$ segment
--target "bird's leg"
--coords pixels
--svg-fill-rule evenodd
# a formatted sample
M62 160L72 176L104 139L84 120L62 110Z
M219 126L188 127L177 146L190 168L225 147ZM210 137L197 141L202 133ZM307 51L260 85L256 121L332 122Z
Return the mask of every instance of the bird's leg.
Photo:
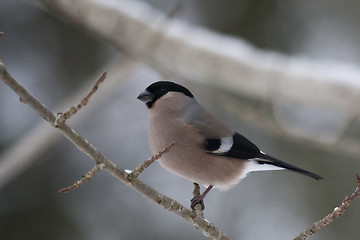
M202 208L203 211L205 207L204 204L203 200L207 194L213 187L211 184L200 196L194 196L191 200L191 209L194 210L195 205L200 204Z

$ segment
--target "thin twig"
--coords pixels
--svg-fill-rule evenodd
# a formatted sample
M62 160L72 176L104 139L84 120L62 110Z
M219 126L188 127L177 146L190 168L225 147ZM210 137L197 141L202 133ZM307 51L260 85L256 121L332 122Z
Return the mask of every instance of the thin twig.
M352 202L354 200L359 198L360 196L360 177L357 173L356 175L357 183L357 187L353 193L346 196L341 205L335 208L332 213L329 214L322 219L316 222L311 226L305 230L297 237L293 240L304 240L309 236L314 234L321 229L338 218L345 213L345 212Z
M97 90L100 84L105 80L107 72L103 72L97 80L96 80L94 85L90 92L80 101L80 103L75 106L71 106L66 112L62 113L58 113L58 114L55 121L55 127L58 127L59 123L66 123L64 122L75 114L84 106L88 103L90 98Z
M176 143L176 141L175 141L171 143L170 143L165 149L158 153L153 156L147 160L146 160L135 168L131 173L131 177L138 177L138 175L142 172L154 162L158 159L165 153L169 151Z
M222 240L229 239L224 233L213 224L208 221L201 216L195 216L191 210L183 206L174 200L159 192L142 182L137 178L131 178L127 172L118 166L105 156L87 141L72 129L65 123L59 125L57 129L75 145L78 149L86 154L96 162L96 164L104 164L104 169L127 185L138 192L143 196L151 200L171 212L181 217L190 223L196 228L200 230L204 235L211 239ZM20 98L22 102L30 106L33 110L37 112L53 127L56 119L54 114L36 99L20 84L8 73L3 63L0 60L0 77L4 83L10 87Z
M104 163L99 163L101 164L97 164L89 171L79 180L74 183L73 185L60 189L58 192L65 193L69 193L80 187L80 186L89 181L100 171L103 170L104 166L105 166Z

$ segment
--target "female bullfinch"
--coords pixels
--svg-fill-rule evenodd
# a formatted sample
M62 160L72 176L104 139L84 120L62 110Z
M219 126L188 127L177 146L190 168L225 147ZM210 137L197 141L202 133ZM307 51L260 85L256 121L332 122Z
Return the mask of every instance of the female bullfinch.
M150 115L149 136L149 142L152 153L156 154L163 150L172 142L177 142L174 146L158 160L160 165L171 172L192 181L209 187L199 196L191 200L191 209L197 204L201 204L204 209L203 199L213 187L227 188L237 183L250 172L255 171L286 169L309 176L318 180L323 178L318 175L281 161L263 152L254 144L246 138L233 130L204 109L195 99L192 93L185 87L170 81L158 81L147 87L138 97L148 107Z

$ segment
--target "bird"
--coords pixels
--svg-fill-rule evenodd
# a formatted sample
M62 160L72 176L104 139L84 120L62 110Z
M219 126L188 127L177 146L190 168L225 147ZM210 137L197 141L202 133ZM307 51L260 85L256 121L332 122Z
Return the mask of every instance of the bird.
M177 83L169 81L158 81L148 86L145 90L138 95L137 99L145 103L149 111L150 118L149 129L149 144L152 154L157 154L174 142L172 148L158 159L158 163L167 170L193 182L207 187L203 193L191 199L190 207L194 210L196 205L200 204L203 211L205 207L203 200L210 190L214 187L222 189L227 189L235 185L250 172L269 170L278 170L285 169L311 177L318 180L323 178L316 174L287 163L276 158L262 151L253 143L244 136L235 131L202 107L197 101L192 93L185 87Z

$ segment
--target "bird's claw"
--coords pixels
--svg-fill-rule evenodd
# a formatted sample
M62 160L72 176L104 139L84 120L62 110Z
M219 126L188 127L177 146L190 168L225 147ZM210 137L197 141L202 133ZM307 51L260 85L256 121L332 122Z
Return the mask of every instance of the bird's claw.
M199 204L201 205L201 210L204 210L205 208L205 206L202 198L200 197L193 197L191 200L191 205L190 205L192 210L195 210L195 206Z

